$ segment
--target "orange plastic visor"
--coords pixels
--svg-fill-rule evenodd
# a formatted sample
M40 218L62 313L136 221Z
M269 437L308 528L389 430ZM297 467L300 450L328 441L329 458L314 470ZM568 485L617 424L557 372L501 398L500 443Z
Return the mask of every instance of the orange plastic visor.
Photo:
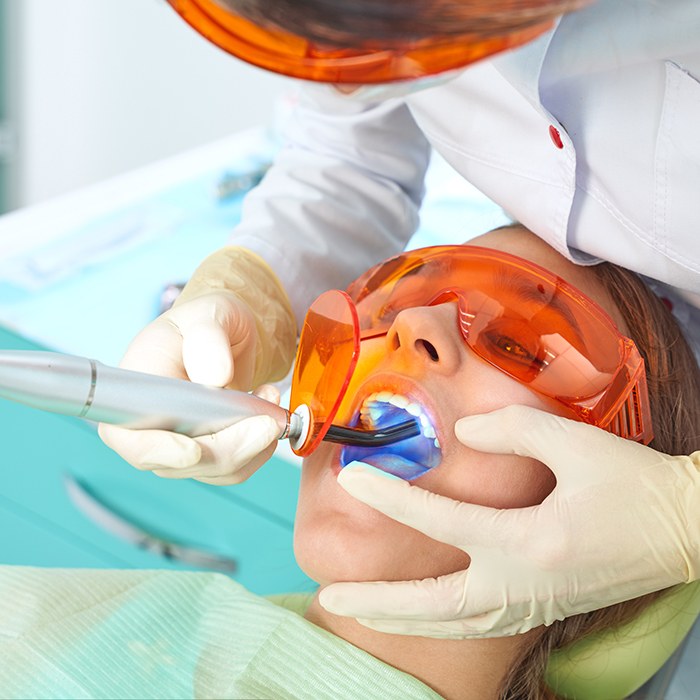
M486 57L529 42L552 27L554 22L548 21L503 35L486 39L472 35L427 38L389 49L367 46L350 48L315 44L304 37L271 27L261 27L213 0L168 0L169 4L198 32L218 47L240 59L264 69L296 78L331 83L359 85L391 82L415 79L461 68Z
M404 309L446 303L457 303L457 328L467 346L485 361L532 390L562 404L580 420L627 438L646 443L653 438L644 362L634 342L620 333L606 311L566 281L533 263L503 252L475 246L437 246L406 252L373 268L349 286L348 293L355 307L361 340L387 334L396 316ZM341 383L346 388L358 357L354 353L352 370L345 359L334 365L338 372L333 389L327 376L310 370L301 344L294 378L303 377L303 387L298 383L292 390L292 410L303 397L312 394L324 406L323 418L329 426L343 397L335 392ZM313 333L303 338L303 344L322 344L322 338L337 333L331 318L342 313L325 311L323 323L315 323Z
M306 314L299 342L292 380L290 410L294 412L304 405L308 411L309 428L300 445L293 446L295 453L302 456L310 453L318 446L330 427L352 376L359 356L360 335L357 313L354 305L347 294L338 290L329 290L316 299Z

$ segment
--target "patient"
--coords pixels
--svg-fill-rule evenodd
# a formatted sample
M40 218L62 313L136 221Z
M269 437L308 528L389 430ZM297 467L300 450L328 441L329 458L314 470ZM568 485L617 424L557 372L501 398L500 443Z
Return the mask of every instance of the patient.
M343 408L346 417L370 391L385 390L412 398L433 418L443 455L441 466L412 481L423 488L451 498L499 508L521 507L540 503L554 486L554 477L546 466L529 458L477 453L458 442L450 428L458 418L518 403L572 418L565 406L534 392L476 356L466 345L458 330L456 304L407 309L398 314L386 336L368 341L379 351L367 361L364 346L348 397L351 405ZM352 619L336 617L323 609L315 598L306 613L307 619L419 679L446 698L539 698L543 672L550 652L596 630L616 625L640 612L657 594L652 595L508 638L459 641L389 635L370 630ZM341 466L341 448L325 443L304 461L295 532L295 554L302 569L322 586L332 582L350 580L405 580L435 577L466 568L470 560L462 551L436 541L379 513L350 497L335 481ZM515 226L482 235L469 243L508 252L531 261L561 276L606 310L624 335L633 338L647 362L655 450L673 454L688 454L700 447L697 436L700 417L700 381L694 360L665 306L633 275L608 264L592 267L575 266L522 227Z
M635 616L660 593L570 619L514 637L458 641L382 634L323 610L314 597L303 618L245 591L231 579L215 573L38 569L0 566L0 697L153 697L362 698L451 698L463 700L547 698L542 678L550 654L592 632L612 627ZM386 334L362 341L361 360L337 419L353 417L370 393L386 389L394 401L408 395L432 420L443 457L439 466L412 480L416 485L451 498L501 508L539 504L554 487L554 477L546 466L529 458L478 453L457 442L452 427L459 417L521 403L572 418L575 409L530 389L476 355L464 341L457 322L457 303L407 308L396 315ZM332 582L350 580L398 580L440 576L469 566L467 555L388 518L350 497L337 483L344 448L326 443L304 461L295 532L295 553L301 568L322 587ZM516 255L558 274L606 310L623 334L634 340L646 361L655 449L668 453L689 454L700 447L696 432L700 419L700 382L698 368L670 313L635 276L608 264L591 267L574 266L523 227L514 226L481 236L472 243ZM523 343L500 337L496 347L515 362L532 359ZM571 328L572 320L553 301L551 307ZM589 381L584 363L579 381ZM367 460L387 467L378 457Z

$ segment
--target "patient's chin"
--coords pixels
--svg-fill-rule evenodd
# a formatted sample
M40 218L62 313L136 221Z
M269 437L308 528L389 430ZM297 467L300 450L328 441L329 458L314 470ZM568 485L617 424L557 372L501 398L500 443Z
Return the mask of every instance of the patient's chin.
M327 529L320 533L295 532L294 551L297 562L306 575L321 585L344 581L380 581L409 580L441 576L465 569L469 566L470 559L465 553L451 546L423 537L401 541L391 538L371 538L350 536L346 533L332 533Z

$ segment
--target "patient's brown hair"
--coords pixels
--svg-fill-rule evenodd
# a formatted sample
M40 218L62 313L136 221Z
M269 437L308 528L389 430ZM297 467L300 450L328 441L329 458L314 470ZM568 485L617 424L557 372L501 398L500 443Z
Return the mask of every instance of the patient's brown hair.
M658 451L669 454L688 454L700 449L700 372L694 355L669 309L644 283L636 274L609 263L603 263L592 269L619 310L629 329L629 335L635 342L645 360L655 438L649 445ZM652 602L666 593L661 591L592 612L571 617L545 628L533 644L527 646L505 680L501 694L502 700L543 700L556 697L544 686L543 678L549 657L555 651L566 647L592 633L616 627L636 617Z

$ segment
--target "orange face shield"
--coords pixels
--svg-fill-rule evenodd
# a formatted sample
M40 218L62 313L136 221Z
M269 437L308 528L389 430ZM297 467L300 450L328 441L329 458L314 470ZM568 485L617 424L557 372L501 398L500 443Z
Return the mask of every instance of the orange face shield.
M653 438L643 358L632 340L622 335L602 308L566 281L534 263L500 251L474 246L436 246L403 253L376 266L349 286L348 292L328 291L313 304L305 320L295 367L290 408L294 412L302 403L310 408L312 429L305 442L294 449L302 457L315 449L324 437L340 406L361 352L360 341L386 335L397 315L405 309L447 303L457 304L457 329L467 347L483 360L535 392L558 402L582 422L593 424L623 437L647 443Z
M215 45L236 57L261 68L295 78L337 84L363 85L416 79L462 68L486 57L529 42L552 27L554 22L548 20L530 27L487 39L471 34L456 36L427 38L390 49L367 45L354 48L338 47L316 44L301 36L278 29L259 26L213 0L168 0L169 4L197 31Z

